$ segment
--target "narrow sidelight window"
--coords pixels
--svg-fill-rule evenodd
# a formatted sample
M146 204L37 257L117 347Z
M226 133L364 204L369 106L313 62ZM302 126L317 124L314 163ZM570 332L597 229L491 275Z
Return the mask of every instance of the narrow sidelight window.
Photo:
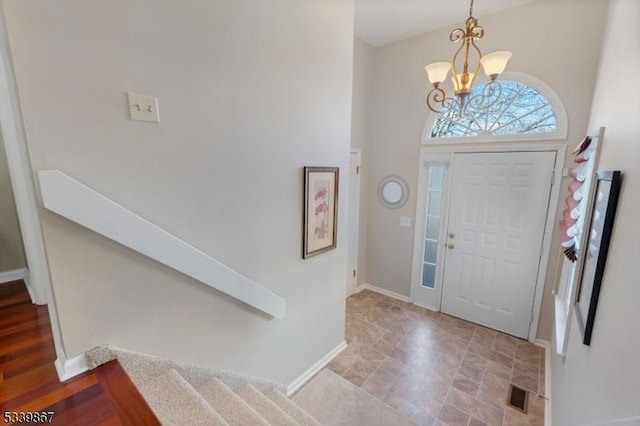
M429 173L429 181L426 212L424 244L424 249L422 273L421 286L429 288L434 288L435 282L437 258L439 249L439 242L442 214L442 201L443 195L445 167L441 166L431 166Z

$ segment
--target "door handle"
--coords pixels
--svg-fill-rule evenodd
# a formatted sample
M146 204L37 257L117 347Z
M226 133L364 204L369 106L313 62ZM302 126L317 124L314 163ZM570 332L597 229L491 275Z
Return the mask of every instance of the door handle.
M456 246L452 243L449 243L447 246L448 249L452 249Z

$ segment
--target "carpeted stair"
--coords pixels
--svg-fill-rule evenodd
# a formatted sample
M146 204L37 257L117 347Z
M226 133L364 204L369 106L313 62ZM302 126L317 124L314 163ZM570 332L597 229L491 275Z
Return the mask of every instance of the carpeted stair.
M286 389L284 385L270 381L207 368L203 368L158 357L112 347L98 347L88 352L86 356L90 369L114 359L117 359L163 425L170 426L192 426L196 425L229 426L317 426L321 424L285 395Z
M116 358L163 425L172 426L217 425L242 426L318 426L322 424L330 425L407 426L415 424L362 390L325 369L303 388L293 400L285 396L286 387L276 382L177 362L163 358L112 347L97 347L85 355L91 369Z

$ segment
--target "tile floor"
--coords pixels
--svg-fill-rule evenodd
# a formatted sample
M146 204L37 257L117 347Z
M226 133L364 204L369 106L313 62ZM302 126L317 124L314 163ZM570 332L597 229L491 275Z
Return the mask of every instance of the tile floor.
M348 347L326 367L423 425L479 426L484 425L544 425L544 349L527 342L444 314L434 312L366 290L347 298L346 333ZM528 415L506 406L507 394L510 382L529 391Z

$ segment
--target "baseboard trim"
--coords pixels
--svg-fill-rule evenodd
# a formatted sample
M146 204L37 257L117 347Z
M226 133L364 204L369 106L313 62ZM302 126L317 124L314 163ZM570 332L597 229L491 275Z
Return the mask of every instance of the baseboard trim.
M60 358L56 359L55 366L60 382L63 382L89 370L89 367L84 353L72 358L64 360Z
M0 272L0 284L2 284L23 279L24 279L27 274L27 268L20 268L18 269L10 270L8 271Z
M550 348L550 342L546 340L542 339L536 339L533 343L537 346L545 348L545 350L551 349Z
M316 374L345 349L347 348L347 342L343 341L323 357L306 371L287 386L287 396L291 396Z
M431 311L436 312L440 312L440 310L434 307L421 304L414 301L415 302L410 302L408 303L412 303L415 305Z
M29 280L29 271L25 268L21 268L17 269L7 271L0 272L0 285L2 284L11 282L19 280L23 280L30 297L33 304L34 302L34 293Z
M551 346L550 342L542 339L536 339L534 343L538 346L545 348L545 416L544 423L546 426L550 426L552 424L551 409L552 411L551 402Z
M362 285L358 287L357 292L367 289L392 298L405 302L410 302L409 298L405 296L398 293L381 288L367 283L363 283Z

